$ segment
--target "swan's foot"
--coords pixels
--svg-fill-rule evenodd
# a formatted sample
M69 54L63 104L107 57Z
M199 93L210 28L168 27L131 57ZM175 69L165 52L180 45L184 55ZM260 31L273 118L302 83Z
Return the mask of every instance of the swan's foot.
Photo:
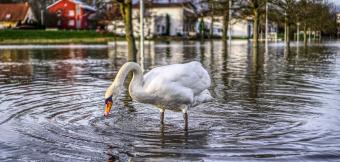
M184 130L187 131L188 131L188 113L187 112L183 113L183 114L185 125L185 126Z
M164 125L164 111L161 111L160 114L160 121L161 125Z

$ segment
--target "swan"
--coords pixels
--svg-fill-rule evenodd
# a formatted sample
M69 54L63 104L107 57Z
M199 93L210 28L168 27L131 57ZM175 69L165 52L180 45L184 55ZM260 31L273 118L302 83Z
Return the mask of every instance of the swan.
M208 73L199 62L195 61L183 64L175 64L158 67L151 70L143 76L141 68L139 64L132 62L127 62L121 67L112 83L107 89L105 93L105 107L104 116L106 117L109 115L113 102L119 94L123 86L123 84L129 72L133 72L133 77L129 85L129 93L132 99L138 102L154 105L160 112L160 121L163 126L164 122L164 115L165 109L178 112L182 111L185 123L184 129L188 130L188 112L192 106L193 107L201 103L210 101L213 99L208 90L211 84L211 80Z

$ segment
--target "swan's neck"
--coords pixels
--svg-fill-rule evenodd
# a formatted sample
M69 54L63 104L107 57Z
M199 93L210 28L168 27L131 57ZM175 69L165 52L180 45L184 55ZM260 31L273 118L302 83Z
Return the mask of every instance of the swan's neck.
M105 97L113 96L112 95L116 90L118 94L120 90L123 86L124 82L127 77L127 76L131 71L133 73L133 77L130 83L129 88L129 92L132 98L134 98L140 93L142 93L143 79L143 74L140 66L136 63L132 62L128 62L123 65L117 74L112 84L109 88L105 95Z

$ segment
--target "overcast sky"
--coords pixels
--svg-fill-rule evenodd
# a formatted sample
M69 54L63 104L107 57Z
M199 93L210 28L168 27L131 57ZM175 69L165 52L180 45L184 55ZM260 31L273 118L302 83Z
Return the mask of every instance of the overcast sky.
M334 0L334 1L339 7L340 3L340 0Z

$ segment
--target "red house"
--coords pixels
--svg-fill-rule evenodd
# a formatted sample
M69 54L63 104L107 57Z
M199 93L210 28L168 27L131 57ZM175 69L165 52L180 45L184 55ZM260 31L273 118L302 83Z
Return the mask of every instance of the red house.
M94 17L96 10L95 8L84 3L78 0L59 0L47 7L48 12L51 14L56 16L53 16L56 21L52 27L56 27L62 29L89 29L91 26L89 22L89 18Z

